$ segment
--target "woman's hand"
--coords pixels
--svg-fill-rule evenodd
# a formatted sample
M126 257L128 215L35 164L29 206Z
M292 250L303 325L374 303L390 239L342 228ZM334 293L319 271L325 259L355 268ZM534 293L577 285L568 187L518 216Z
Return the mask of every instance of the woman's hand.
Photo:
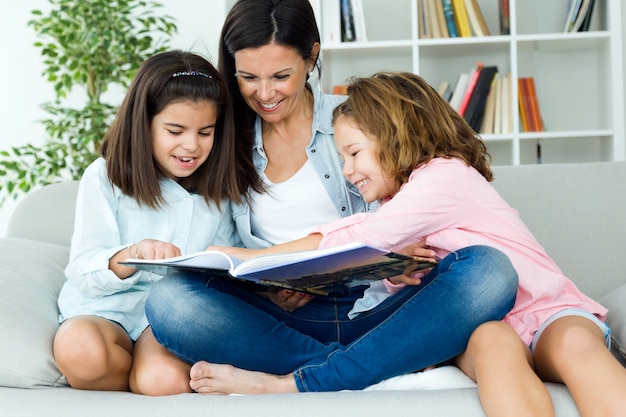
M284 311L291 312L306 305L314 296L306 293L284 289L279 289L281 290L262 293Z

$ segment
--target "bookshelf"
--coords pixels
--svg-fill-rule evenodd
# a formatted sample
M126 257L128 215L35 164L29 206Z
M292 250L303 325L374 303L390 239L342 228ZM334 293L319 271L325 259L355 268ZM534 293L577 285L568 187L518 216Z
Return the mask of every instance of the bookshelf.
M459 73L468 71L480 60L486 65L497 65L501 75L510 72L513 80L522 77L534 77L543 120L547 130L543 132L522 132L519 114L517 82L513 82L510 99L513 104L511 133L482 135L494 159L494 165L538 164L537 153L540 144L542 163L558 163L624 160L626 155L624 124L624 94L620 0L596 0L591 25L588 32L564 33L563 28L567 12L568 0L509 0L510 35L500 35L498 0L477 0L492 36L427 39L419 37L418 0L362 0L368 38L367 42L322 43L323 89L330 93L335 84L343 84L351 75L362 76L381 70L403 70L420 74L436 89L442 81L454 83ZM327 0L318 0L322 8ZM320 25L323 32L323 20Z

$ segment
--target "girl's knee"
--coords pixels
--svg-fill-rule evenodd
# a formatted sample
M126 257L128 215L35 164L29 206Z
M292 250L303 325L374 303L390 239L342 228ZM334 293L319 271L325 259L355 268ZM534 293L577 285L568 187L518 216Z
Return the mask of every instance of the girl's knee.
M60 326L55 336L53 344L53 348L55 360L59 368L75 368L79 373L81 369L97 367L97 364L104 363L106 356L106 351L105 340L91 323L79 320L68 320Z
M566 316L555 321L548 326L541 335L537 343L536 351L542 350L549 354L553 353L555 357L559 357L566 361L577 360L592 357L600 350L607 351L605 340L601 330L597 325L588 319L576 316Z
M496 354L501 353L509 353L516 350L521 352L524 346L522 341L515 331L507 324L500 321L490 321L482 324L475 329L468 342L468 351L473 350L483 352L492 351Z
M149 366L133 366L130 375L130 385L131 391L140 394L152 396L157 396L172 395L184 393L193 392L189 385L189 371L177 366L172 366L169 363L156 360L150 363Z

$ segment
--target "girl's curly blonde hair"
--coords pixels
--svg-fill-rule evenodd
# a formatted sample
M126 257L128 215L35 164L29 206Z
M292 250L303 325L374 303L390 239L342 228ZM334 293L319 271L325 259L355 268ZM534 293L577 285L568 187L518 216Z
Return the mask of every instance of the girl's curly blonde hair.
M399 184L405 183L414 169L437 157L461 159L474 168L489 181L494 178L490 167L491 157L485 144L462 117L420 76L407 72L379 72L370 77L353 78L348 87L348 99L334 110L333 123L340 116L350 117L367 136L376 141L381 165L384 171L395 177Z

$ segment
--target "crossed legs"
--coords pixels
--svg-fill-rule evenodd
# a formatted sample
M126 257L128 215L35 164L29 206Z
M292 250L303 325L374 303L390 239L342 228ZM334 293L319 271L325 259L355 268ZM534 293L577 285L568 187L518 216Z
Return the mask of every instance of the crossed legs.
M150 395L162 395L191 391L188 383L190 366L177 358L155 340L149 328L145 330L134 345L127 333L121 326L109 320L95 316L76 316L63 322L56 333L53 344L54 357L58 368L73 388L87 390L130 391Z

